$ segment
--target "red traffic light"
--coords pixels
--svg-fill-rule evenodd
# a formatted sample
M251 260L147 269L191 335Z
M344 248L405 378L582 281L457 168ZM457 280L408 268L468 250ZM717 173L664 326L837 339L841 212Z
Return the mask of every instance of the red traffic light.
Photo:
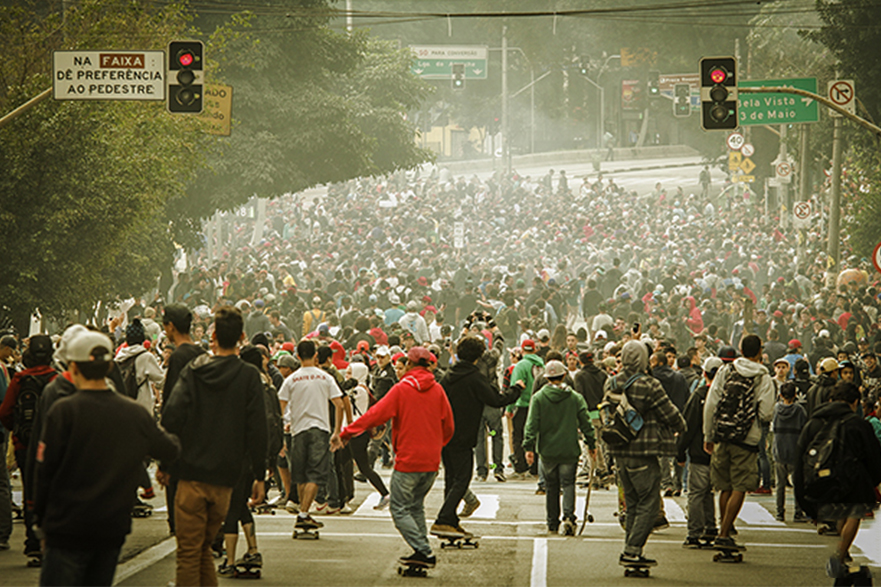
M188 67L192 65L194 61L194 56L192 52L188 51L182 51L178 56L178 61L180 65L184 67Z
M710 77L713 82L719 84L725 81L727 77L727 73L724 69L720 68L714 68L710 73Z

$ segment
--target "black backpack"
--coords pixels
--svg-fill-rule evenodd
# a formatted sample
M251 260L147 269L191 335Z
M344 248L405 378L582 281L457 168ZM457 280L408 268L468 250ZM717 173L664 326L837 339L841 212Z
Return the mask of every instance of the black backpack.
M137 376L136 361L137 357L149 351L144 350L124 359L118 363L122 380L124 384L124 395L133 399L137 400L139 388L142 382L138 380Z
M713 416L713 442L723 442L738 443L744 440L755 422L756 416L756 402L754 388L755 377L750 378L740 375L732 364Z
M845 446L844 434L845 430L843 423L850 418L859 418L854 414L826 421L815 437L811 441L802 457L804 489L804 499L814 503L831 503L840 502L850 484L851 474L854 470L860 471L861 465Z
M13 409L14 422L12 431L18 441L27 446L30 442L35 418L40 397L46 385L56 376L55 372L43 375L27 375L21 378L19 390Z
M609 382L609 387L602 401L598 406L600 416L599 437L609 446L613 448L625 448L638 435L644 424L644 419L627 398L626 390L640 378L645 376L641 373L635 373L619 388L619 376L612 377Z

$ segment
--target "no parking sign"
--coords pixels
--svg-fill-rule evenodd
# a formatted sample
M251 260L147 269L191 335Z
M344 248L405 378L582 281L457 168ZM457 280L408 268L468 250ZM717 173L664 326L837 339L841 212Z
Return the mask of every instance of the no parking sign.
M874 249L872 257L873 262L874 266L879 273L881 273L881 243L879 243Z

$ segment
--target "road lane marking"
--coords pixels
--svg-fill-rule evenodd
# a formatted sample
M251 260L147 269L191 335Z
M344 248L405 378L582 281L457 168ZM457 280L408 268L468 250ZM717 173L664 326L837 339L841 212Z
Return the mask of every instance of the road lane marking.
M467 520L471 520L476 518L481 519L495 519L499 511L500 499L499 495L495 494L476 494L480 502L480 506L472 514Z
M773 526L785 526L784 523L776 520L767 509L757 502L745 501L738 516L738 519L750 525Z
M171 536L162 541L133 558L118 566L115 574L113 584L118 585L134 575L153 565L177 550L175 537Z
M382 510L375 510L374 508L379 502L381 497L378 492L373 491L366 497L358 509L352 515L356 515L374 518L390 518L389 506Z
M678 503L671 498L663 498L667 521L672 522L682 523L686 522L686 517L685 513Z
M854 544L863 554L869 561L875 565L881 565L881 524L877 518L870 520L863 520L859 530L854 540Z
M531 587L547 587L547 562L548 540L545 538L535 538L533 544L532 572L531 573Z

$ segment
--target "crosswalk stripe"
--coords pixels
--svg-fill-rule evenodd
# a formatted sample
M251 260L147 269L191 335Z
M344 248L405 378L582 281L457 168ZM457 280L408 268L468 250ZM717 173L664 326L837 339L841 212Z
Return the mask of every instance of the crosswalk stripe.
M379 493L374 491L367 495L359 508L355 511L353 515L364 516L375 518L386 518L390 517L389 508L387 507L383 510L377 510L373 509L379 502L381 497Z
M666 517L669 522L683 523L686 522L686 517L685 513L678 503L671 498L663 498L666 513Z
M531 579L531 587L546 587L547 583L547 565L548 543L547 538L535 538L533 544L533 553Z
M478 508L468 519L495 519L498 513L500 504L500 496L495 494L476 494L480 502L480 506Z
M776 520L767 509L757 502L745 501L737 518L747 524L753 525L772 526L784 526L785 524Z

